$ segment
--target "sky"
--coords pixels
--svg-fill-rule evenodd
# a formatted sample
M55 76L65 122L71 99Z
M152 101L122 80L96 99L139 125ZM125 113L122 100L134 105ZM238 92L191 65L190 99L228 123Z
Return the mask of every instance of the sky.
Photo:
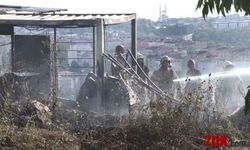
M39 7L62 8L67 8L70 12L75 13L137 13L138 18L144 18L153 20L157 20L159 16L159 6L165 7L165 3L166 4L168 16L172 18L189 17L201 17L201 11L199 10L195 11L197 0L0 0L0 4L5 5L11 5L32 6Z

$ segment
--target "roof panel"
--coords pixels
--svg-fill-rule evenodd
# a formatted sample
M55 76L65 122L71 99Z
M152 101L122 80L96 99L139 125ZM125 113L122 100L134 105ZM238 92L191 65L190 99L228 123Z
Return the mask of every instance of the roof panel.
M136 18L136 14L41 14L21 13L17 13L10 14L12 13L8 13L6 14L0 14L0 24L21 25L30 25L51 26L55 26L74 25L93 26L98 20L103 19L105 24L106 25L124 23Z
M67 9L57 8L50 8L36 7L22 6L6 5L0 5L0 12L5 13L9 12L7 11L11 11L13 10L17 12L29 12L38 14L52 12L56 12L67 11Z

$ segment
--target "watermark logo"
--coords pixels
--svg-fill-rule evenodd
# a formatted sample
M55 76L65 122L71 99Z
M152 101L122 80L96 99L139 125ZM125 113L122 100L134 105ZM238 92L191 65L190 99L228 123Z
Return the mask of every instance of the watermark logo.
M205 136L203 137L205 140L204 145L207 149L210 145L213 149L214 148L225 147L223 148L229 147L228 141L228 137L226 136Z
M205 148L209 148L207 147L214 148L219 148L236 147L250 147L250 140L234 140L230 138L227 136L220 136L214 135L212 136L203 136L204 140L205 140L204 145Z

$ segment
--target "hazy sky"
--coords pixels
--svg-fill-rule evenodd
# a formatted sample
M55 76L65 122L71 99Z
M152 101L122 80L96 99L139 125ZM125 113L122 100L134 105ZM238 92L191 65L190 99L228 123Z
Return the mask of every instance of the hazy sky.
M68 8L68 10L72 12L87 13L114 13L133 12L137 13L139 18L146 18L154 20L158 19L159 15L159 7L161 3L163 7L166 2L169 17L198 17L202 15L200 10L195 11L197 0L0 0L0 4L16 5L31 6L41 7L64 8Z

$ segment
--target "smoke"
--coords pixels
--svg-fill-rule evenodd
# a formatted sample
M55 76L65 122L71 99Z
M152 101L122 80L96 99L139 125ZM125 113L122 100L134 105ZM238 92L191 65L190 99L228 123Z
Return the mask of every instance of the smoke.
M246 93L246 88L243 81L242 81L241 77L249 77L250 73L250 67L242 67L240 68L236 68L228 71L216 72L207 74L199 75L201 76L188 77L180 78L173 81L176 82L186 82L186 84L189 82L193 82L198 84L202 84L202 91L200 91L204 97L203 100L206 104L208 100L207 98L210 94L209 98L215 105L216 111L220 113L229 114L227 115L231 114L237 110L244 105L244 97Z

